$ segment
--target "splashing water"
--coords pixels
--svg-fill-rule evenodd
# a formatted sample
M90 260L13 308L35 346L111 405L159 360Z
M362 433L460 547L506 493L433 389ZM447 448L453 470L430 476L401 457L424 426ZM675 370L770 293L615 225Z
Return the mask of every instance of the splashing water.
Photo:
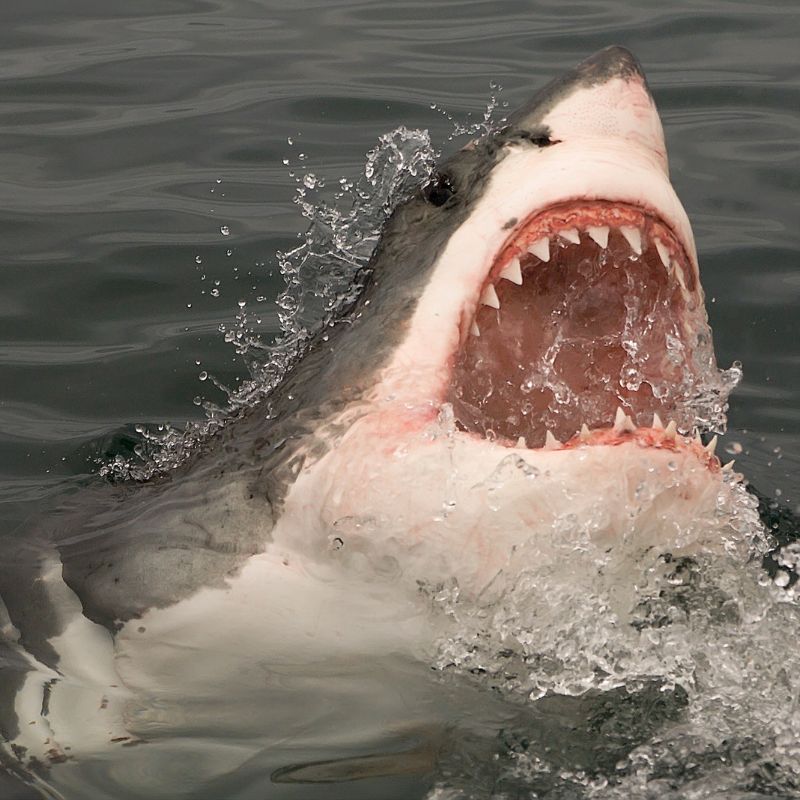
M496 112L508 108L508 102L499 100L503 87L498 83L492 80L489 84L490 92L489 99L480 120L475 121L470 113L463 121L457 118L437 103L431 103L430 108L438 112L451 124L452 128L446 141L452 141L460 137L465 136L472 138L493 133L506 121L504 117L496 118Z
M180 465L206 440L240 412L265 399L312 340L349 308L363 288L367 267L385 221L405 196L431 174L440 153L434 148L427 131L400 127L380 137L375 148L367 153L362 176L356 181L341 177L333 202L326 202L321 195L325 180L310 172L297 176L294 170L288 171L298 184L294 201L310 224L299 246L287 252L277 252L276 258L286 286L276 300L282 332L274 343L265 343L254 331L247 303L241 300L233 325L220 325L220 331L243 359L250 377L233 390L211 376L206 377L226 397L223 405L200 399L207 419L177 428L165 423L153 429L137 424L136 431L141 438L131 459L119 455L110 460L98 460L100 475L113 480L143 480L169 471ZM491 81L489 99L480 120L459 120L434 103L432 107L444 114L453 127L446 141L490 133L504 121L495 117L497 111L508 106L498 98L503 87ZM219 228L224 237L231 235L228 225ZM304 161L307 157L301 152L297 160ZM220 294L217 288L211 290L213 297Z
M295 201L310 224L299 247L276 255L286 286L277 299L282 333L273 344L264 343L253 329L253 319L245 301L240 301L233 325L220 325L220 331L246 364L250 377L233 390L205 373L206 378L224 394L227 401L222 405L200 400L207 419L188 423L182 430L165 424L152 429L139 425L135 428L142 440L135 448L133 458L118 456L100 465L100 474L115 480L143 480L170 471L185 461L206 440L240 412L264 400L315 338L347 310L363 289L368 264L385 221L408 193L430 174L437 156L427 132L401 127L380 137L377 146L368 152L362 176L356 183L343 179L332 204L322 200L318 193L325 183L310 173L297 178L299 184Z
M775 556L778 567L771 578L762 566L762 558L775 543L763 533L755 497L733 476L719 487L713 514L678 522L677 540L700 543L690 551L672 553L641 545L642 520L630 516L631 536L621 531L613 548L594 543L593 528L603 524L601 509L590 521L565 512L549 530L537 531L537 545L522 573L475 601L462 594L457 583L425 587L432 607L453 623L440 645L434 666L446 683L479 685L539 714L528 727L502 730L490 765L461 763L438 784L427 800L505 797L585 798L589 800L723 798L800 797L800 654L794 644L800 634L800 544L788 543ZM478 787L471 769L480 771L492 785ZM553 716L570 732L562 743Z

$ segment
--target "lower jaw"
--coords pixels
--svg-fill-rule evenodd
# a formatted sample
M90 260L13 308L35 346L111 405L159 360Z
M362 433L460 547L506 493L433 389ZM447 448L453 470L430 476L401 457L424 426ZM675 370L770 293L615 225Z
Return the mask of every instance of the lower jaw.
M652 427L636 426L630 418L620 411L614 424L608 427L590 429L585 426L581 432L563 442L555 438L549 431L546 435L545 445L541 447L529 447L522 436L515 440L486 437L466 431L462 432L474 441L487 441L518 452L537 454L579 450L584 448L613 447L633 445L639 448L692 454L704 466L713 472L732 470L733 461L723 467L716 454L717 436L713 436L708 444L704 444L699 434L685 436L679 433L674 421L664 424L656 414Z

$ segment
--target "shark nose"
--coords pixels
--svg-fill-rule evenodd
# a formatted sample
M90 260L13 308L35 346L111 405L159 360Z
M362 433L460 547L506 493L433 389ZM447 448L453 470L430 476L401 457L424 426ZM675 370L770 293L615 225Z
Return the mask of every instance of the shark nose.
M620 46L611 46L599 51L545 87L525 106L508 118L510 135L524 135L534 141L546 140L551 143L592 141L599 146L634 148L649 155L663 171L668 171L661 123L641 65L630 51Z
M644 72L637 58L627 49L621 46L613 45L600 50L585 60L575 68L573 78L576 82L598 84L603 83L614 78L621 78L627 81L636 80L646 84Z

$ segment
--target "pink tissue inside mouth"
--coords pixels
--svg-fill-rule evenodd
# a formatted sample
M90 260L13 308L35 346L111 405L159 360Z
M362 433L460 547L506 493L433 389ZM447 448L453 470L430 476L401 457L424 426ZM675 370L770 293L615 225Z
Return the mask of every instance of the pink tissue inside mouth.
M653 413L691 429L685 406L698 376L692 355L698 339L708 331L698 282L682 246L663 222L639 208L598 201L551 208L523 224L500 251L483 288L492 285L500 309L480 303L455 358L447 397L460 428L487 437L514 441L523 436L528 447L543 447L548 429L562 442L571 439L585 423L590 429L611 427L620 406L640 428L652 425ZM530 252L541 250L542 238L548 241L549 261ZM522 285L500 275L504 272L522 277Z

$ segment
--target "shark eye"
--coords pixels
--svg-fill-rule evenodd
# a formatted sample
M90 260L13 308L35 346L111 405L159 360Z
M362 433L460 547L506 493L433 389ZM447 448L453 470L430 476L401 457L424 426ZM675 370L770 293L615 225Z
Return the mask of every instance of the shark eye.
M435 173L430 180L422 189L422 193L427 202L435 206L443 206L455 193L455 189L452 184L450 178L446 174L440 173Z

